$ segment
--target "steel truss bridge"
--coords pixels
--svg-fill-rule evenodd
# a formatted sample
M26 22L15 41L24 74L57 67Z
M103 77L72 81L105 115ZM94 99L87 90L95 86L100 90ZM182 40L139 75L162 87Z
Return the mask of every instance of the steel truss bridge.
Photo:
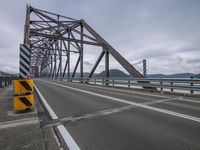
M50 147L58 145L58 149L83 150L121 149L125 150L136 149L148 150L151 149L158 150L162 149L169 150L173 149L190 150L188 149L196 150L200 149L200 90L200 80L195 78L187 79L146 78L139 72L91 27L83 20L79 20L27 6L25 24L24 39L24 43L20 45L20 77L23 78L30 73L41 78L34 78L34 88L37 106L35 116L31 113L25 119L20 115L20 121L9 120L17 116L10 116L8 112L12 112L9 106L13 103L11 86L5 87L10 84L15 77L0 77L0 104L1 108L0 119L0 137L1 141L0 148L5 149L8 145L12 149L21 149L28 145L30 149L39 149L40 143L44 149ZM95 50L101 49L101 53L94 63L92 69L87 77L83 77L85 68L83 64L86 59L85 51L89 45ZM109 57L112 56L133 78L115 78L109 77ZM95 71L105 56L105 66L106 77L101 78L93 77ZM34 133L34 129L42 134L38 136ZM75 76L76 72L80 72L80 77ZM134 64L134 66L141 63L141 61ZM38 124L29 124L33 121ZM31 118L37 118L38 120L31 120ZM75 64L73 58L77 59ZM39 131L39 127L44 128ZM145 90L141 89L142 86Z
M83 65L84 59L84 52L87 46L91 46L95 48L100 48L101 52L91 70L88 77L92 77L96 69L103 57L105 57L105 67L106 77L109 77L109 55L112 55L117 62L122 65L125 70L133 77L141 78L144 76L137 70L105 40L89 25L82 19L79 20L53 13L38 9L31 6L27 6L26 15L24 34L24 43L30 50L30 72L36 76L45 76L51 78L64 78L65 76L74 78L78 68L80 68L80 77L83 77L84 69ZM71 59L72 55L78 56L74 68L70 68L72 67ZM73 70L71 75L70 70Z

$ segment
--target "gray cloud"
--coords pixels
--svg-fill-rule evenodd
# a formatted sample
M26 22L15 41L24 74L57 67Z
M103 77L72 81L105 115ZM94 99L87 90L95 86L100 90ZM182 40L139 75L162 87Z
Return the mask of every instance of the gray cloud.
M41 1L37 0L19 0L21 1L6 0L0 6L0 31L1 35L0 40L0 69L5 71L5 64L12 71L17 72L18 64L18 48L23 39L23 31L25 12L25 6L27 2L36 7L76 18L83 18L101 35L117 49L119 53L120 53L132 63L143 59L147 59L149 73L164 73L168 74L182 72L188 72L199 73L200 39L200 32L199 27L200 21L199 17L200 11L200 0L123 0L103 0L99 1L91 0L75 0L61 0L57 1L49 0L45 0ZM88 48L84 55L86 59L85 61L85 65L94 64L94 63L100 52L100 50L92 48ZM110 68L117 68L123 70L121 66L111 57ZM104 60L102 60L100 69L98 71L103 70ZM76 57L71 60L73 60L72 65L75 63ZM137 68L141 71L141 66L138 64ZM86 68L87 72L91 67Z
M185 61L189 64L197 64L198 63L199 64L200 63L200 59L189 59Z

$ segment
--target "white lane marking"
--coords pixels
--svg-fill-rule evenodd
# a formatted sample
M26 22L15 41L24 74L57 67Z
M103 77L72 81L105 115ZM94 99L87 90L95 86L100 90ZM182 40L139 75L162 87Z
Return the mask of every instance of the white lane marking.
M64 126L65 125L61 125L57 126L57 128L65 142L70 150L80 150L80 148L76 142L74 140L67 130ZM42 103L44 104L52 119L58 119L58 117L50 106L45 99L39 90L36 86L35 84L34 86L36 90L36 91L41 99Z
M172 98L169 96L155 95L156 94L144 93L140 92L128 91L117 89L110 89L113 87L101 87L90 84L90 85L83 84L72 82L74 83L69 82L72 84L79 84L83 86L91 87L91 86L96 88L103 89L107 89L113 91L118 91L127 93L132 94L142 95L143 97L143 95L156 97L165 98ZM56 81L61 82L63 81L58 81L58 80Z
M31 117L33 118L29 118L23 119L15 120L4 122L0 122L0 129L4 129L9 128L21 126L33 124L39 124L39 120L38 117Z
M134 108L138 108L136 106L132 105L127 105L129 106L125 106L108 109L105 109L98 111L90 113L86 113L81 115L77 117L78 116L72 116L59 119L57 121L50 124L45 125L46 127L57 126L64 123L70 122L71 123L75 123L73 122L78 121L84 119L88 119L97 118L113 114L129 110ZM175 99L175 98L171 99L159 100L152 102L146 102L141 104L143 104L150 105L164 102L169 101L171 101Z
M183 98L177 98L177 100L182 101L190 102L195 103L200 103L200 99L199 101L195 100L191 100Z
M150 105L160 103L166 102L170 101L177 100L176 96L175 98L171 98L159 100L148 102L140 103L146 105Z
M107 89L111 91L118 91L132 94L133 92L133 94L142 95L150 96L164 98L173 98L169 96L167 96L157 95L148 93L136 92L132 91L128 91L117 89L111 89L111 87L101 87L92 85L92 84L89 85L77 83L72 82L74 83L69 83L71 84L75 84L73 85L78 84L84 86L90 87L94 87L100 89ZM180 98L175 100L184 101L196 103L200 103L200 101L196 100L190 100L185 98L179 97ZM63 81L59 81L57 82L61 82Z
M143 108L147 109L152 110L166 114L178 117L189 120L194 121L200 123L200 118L184 114L171 111L170 111L163 109L157 108L152 106L148 106L144 104L137 103L128 101L123 99L115 98L116 97L107 96L100 94L84 90L71 87L59 84L52 82L42 80L44 81L42 82L47 82L47 83L56 85L62 87L73 90L85 93L92 95L93 95L104 98L109 99L111 100L120 102L132 105Z
M63 125L58 125L57 127L60 132L60 133L62 136L65 142L66 140L68 145L68 146L70 150L80 150L80 149L76 142L74 141L69 133Z
M58 119L57 115L56 115L52 109L43 96L39 90L36 86L35 84L34 86L35 88L37 93L38 93L39 96L42 102L45 106L50 115L52 119Z

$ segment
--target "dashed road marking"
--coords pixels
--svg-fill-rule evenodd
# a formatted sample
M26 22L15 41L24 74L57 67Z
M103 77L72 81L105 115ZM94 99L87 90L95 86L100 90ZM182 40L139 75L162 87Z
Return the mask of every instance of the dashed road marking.
M127 105L129 106L116 107L118 108L105 109L98 111L90 113L83 114L79 116L73 116L61 118L54 120L50 121L43 125L43 127L48 127L57 126L62 124L73 123L77 121L81 121L81 120L97 118L101 117L106 116L117 113L130 110L134 108L138 108L137 106L131 105ZM150 105L164 102L169 101L175 100L175 98L171 99L158 100L153 102L147 102L141 104L143 104Z

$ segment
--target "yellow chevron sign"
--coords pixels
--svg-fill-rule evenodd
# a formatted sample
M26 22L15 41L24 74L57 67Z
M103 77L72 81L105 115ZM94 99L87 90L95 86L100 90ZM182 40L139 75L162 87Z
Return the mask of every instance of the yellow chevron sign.
M23 96L14 96L14 110L16 111L20 110L24 110L28 109L33 108L34 104L34 96L32 95L25 95Z
M34 88L33 87L33 80L14 80L14 95L20 95L29 93L33 93Z

